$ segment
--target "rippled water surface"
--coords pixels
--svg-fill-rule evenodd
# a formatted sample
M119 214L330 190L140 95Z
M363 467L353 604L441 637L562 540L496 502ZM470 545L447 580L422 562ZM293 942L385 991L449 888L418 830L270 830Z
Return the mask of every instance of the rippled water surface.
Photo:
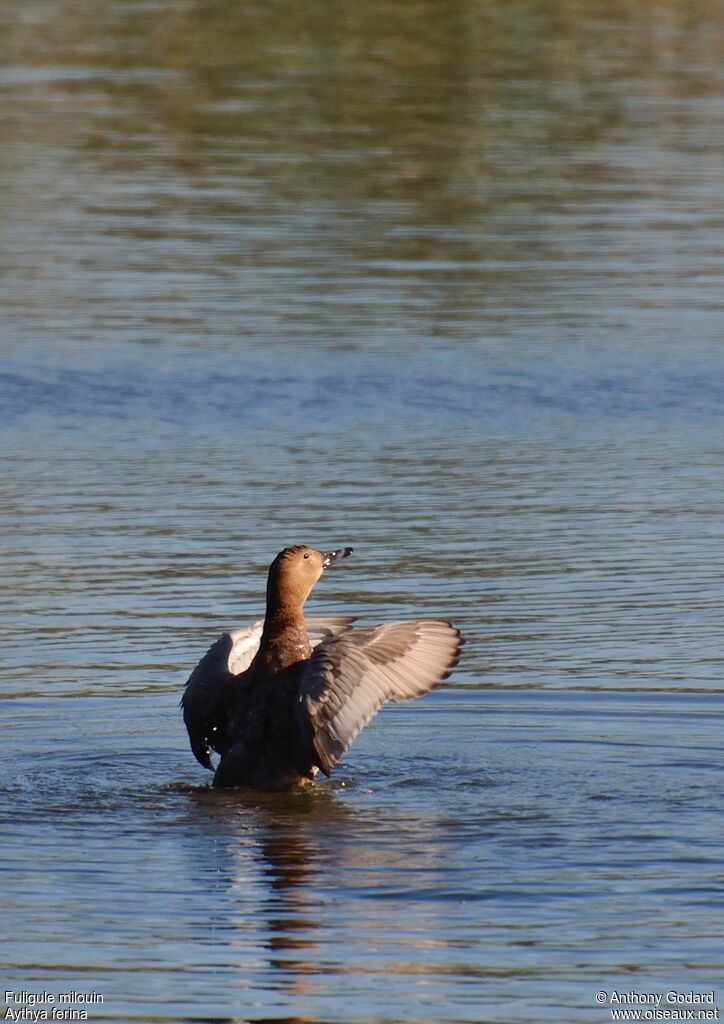
M722 1004L724 784L721 630L724 485L724 58L722 6L712 2L580 3L385 2L325 4L44 0L0 9L0 240L0 615L2 662L0 990L30 993L98 993L89 1020L515 1024L612 1019L596 992L712 992ZM386 709L357 740L331 781L302 796L214 794L188 748L177 705L188 671L222 629L260 617L266 567L281 545L355 546L354 557L320 581L309 607L373 622L420 615L452 618L468 638L460 668L442 690L413 705Z

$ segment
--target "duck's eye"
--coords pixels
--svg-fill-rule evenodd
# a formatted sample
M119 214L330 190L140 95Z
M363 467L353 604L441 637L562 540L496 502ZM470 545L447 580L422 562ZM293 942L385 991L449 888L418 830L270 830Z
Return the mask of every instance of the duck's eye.
M303 556L305 558L303 559L308 559L310 556L310 552L305 552Z

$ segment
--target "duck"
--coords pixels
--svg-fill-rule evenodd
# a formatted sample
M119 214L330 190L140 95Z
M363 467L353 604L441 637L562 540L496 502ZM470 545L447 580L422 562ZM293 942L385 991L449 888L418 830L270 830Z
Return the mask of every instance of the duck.
M397 621L375 626L355 626L355 616L305 617L305 602L325 571L351 556L351 546L324 552L300 543L284 548L272 561L267 577L265 618L246 628L224 632L195 667L186 684L181 705L192 752L202 767L214 771L213 789L241 788L266 791L292 790L312 783L320 771L328 777L361 730L387 701L405 701L426 694L447 678L458 661L463 641L460 631L447 621L431 619ZM212 751L221 756L216 766L212 763Z

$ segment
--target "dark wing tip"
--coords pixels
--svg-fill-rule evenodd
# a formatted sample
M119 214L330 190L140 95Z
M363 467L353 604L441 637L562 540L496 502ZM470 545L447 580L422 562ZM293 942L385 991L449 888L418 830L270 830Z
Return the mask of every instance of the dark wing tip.
M213 766L210 759L211 751L206 730L202 723L195 718L189 705L187 689L179 703L183 710L183 719L188 733L190 746L196 759L203 767L213 771Z
M448 626L455 635L456 639L456 646L452 654L447 668L439 678L438 682L435 686L450 676L455 668L459 664L462 653L462 648L466 642L466 638L462 635L461 631L450 622L446 620L441 620Z
M191 745L192 751L197 761L205 768L212 771L214 770L210 758L210 748L205 742L201 744L195 743L192 740Z

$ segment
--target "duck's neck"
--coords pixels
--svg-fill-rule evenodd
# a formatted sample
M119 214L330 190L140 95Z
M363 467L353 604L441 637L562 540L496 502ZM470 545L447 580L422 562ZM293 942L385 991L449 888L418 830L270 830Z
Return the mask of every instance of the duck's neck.
M255 659L256 667L266 673L274 673L310 656L311 648L304 621L303 606L297 603L293 605L271 600L267 604L267 610L259 650Z

